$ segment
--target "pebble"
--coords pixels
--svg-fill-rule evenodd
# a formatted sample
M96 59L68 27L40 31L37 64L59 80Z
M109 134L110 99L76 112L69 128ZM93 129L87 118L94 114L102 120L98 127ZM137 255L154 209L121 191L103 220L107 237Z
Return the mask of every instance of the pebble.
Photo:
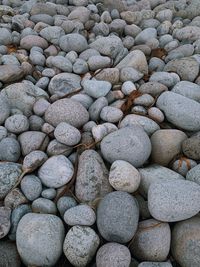
M167 222L174 222L178 221L185 220L194 216L198 213L200 209L199 205L200 191L200 186L195 183L190 181L186 181L178 179L169 179L164 181L164 180L157 183L152 183L149 188L148 193L148 204L149 210L151 214L155 219Z
M23 161L22 170L27 172L31 172L33 171L42 165L48 158L46 154L43 151L37 150L31 152L25 156Z
M181 81L174 86L171 91L178 94L182 95L186 97L194 100L198 102L200 102L200 86L196 84L189 81Z
M56 193L57 193L55 189L53 188L46 188L48 189L44 189L41 194L42 197L48 199L52 200L53 199L56 197Z
M129 250L126 246L116 243L112 242L102 245L97 252L96 259L96 266L99 267L129 267L131 262L131 255Z
M73 146L79 143L80 139L81 139L81 135L79 130L67 123L63 122L62 122L58 124L54 131L54 135L57 140L57 141L61 143L69 146Z
M136 90L136 87L134 83L130 81L127 81L122 84L122 89L121 87L122 92L126 95L130 95L132 92Z
M120 191L116 191L106 195L100 202L97 209L97 226L100 233L105 240L113 242L126 243L130 241L134 235L137 229L139 216L139 210L137 202L131 195L125 192ZM116 222L116 217L118 219Z
M138 227L138 229L134 237L134 241L132 243L130 247L130 250L133 256L140 260L147 261L165 261L168 255L170 248L171 236L171 232L170 227L168 223L158 221L153 219L148 219L150 220L146 220L139 222Z
M61 37L59 41L59 45L63 51L67 52L74 51L78 53L82 52L88 48L88 45L86 40L81 34L75 33L70 33L72 34L68 34Z
M63 27L55 26L50 26L46 27L40 31L40 35L49 42L55 45L58 45L59 44L59 40L64 34L65 36L65 33L63 29L61 28Z
M63 155L56 155L58 156L53 156L48 159L39 169L38 172L38 176L41 180L44 185L48 187L57 188L58 188L64 185L69 182L72 178L74 172L74 168L71 162Z
M168 90L167 86L166 86L163 84L159 82L153 81L152 82L148 82L143 84L139 87L138 91L145 94L145 93L148 94L152 95L154 97L159 95L163 92Z
M162 84L166 86L167 87L172 87L176 85L176 83L180 82L180 79L178 75L173 75L176 74L171 72L169 73L165 71L158 71L160 72L156 72L152 74L149 80L151 82L157 82Z
M33 35L28 35L24 37L23 37L20 42L21 49L22 48L23 48L27 50L29 50L34 46L41 47L42 49L46 49L48 46L48 42L43 38L39 36Z
M0 264L1 266L5 266L20 267L21 266L21 262L16 246L13 242L3 240L5 241L0 241Z
M183 176L186 176L189 170L197 165L196 161L194 161L194 160L183 157L182 159L181 156L178 160L174 161L172 165L172 169L177 172Z
M163 112L159 109L155 107L152 107L148 109L148 114L150 118L159 123L162 123L163 122L165 117L164 116Z
M130 193L137 191L138 187L139 187L141 178L140 174L135 167L134 167L129 163L125 161L121 160L115 160L111 166L109 174L109 181L111 185L115 190L120 191L124 191Z
M57 211L56 204L52 201L48 199L44 198L39 198L35 199L32 203L32 210L34 213L49 214L55 214L56 216Z
M3 138L0 142L0 160L5 161L13 162L17 162L19 160L21 152L20 146L18 141L13 138L7 137L5 138Z
M109 82L105 81L91 80L85 80L82 84L85 91L88 95L94 98L97 98L102 97L107 95L110 90L111 90L112 86Z
M106 106L107 107L103 107L102 111L101 109L100 117L101 119L108 122L115 123L119 121L123 116L123 112L119 109L114 107Z
M99 69L103 69L110 66L111 62L111 59L108 57L104 57L99 55L96 55L89 57L88 62L87 61L90 70L95 71Z
M21 189L23 193L28 200L32 201L38 198L40 195L42 191L42 184L40 180L37 176L33 175L25 175L22 180L20 184Z
M19 134L28 130L29 128L29 122L26 116L19 114L15 114L17 115L13 115L7 118L5 122L5 126L6 128L9 132Z
M186 176L186 180L192 181L200 185L200 177L199 179L200 175L199 176L200 172L200 164L197 165L193 167L187 172Z
M102 80L107 81L114 85L115 83L116 85L119 81L119 70L116 68L105 68L100 71L100 72L96 74L95 78L97 79L95 80Z
M94 121L98 121L99 120L101 111L104 107L108 106L108 100L104 97L99 97L98 99L94 101L92 105L89 107L89 111L90 119Z
M0 126L0 142L3 138L7 137L7 135L8 133L6 128L2 126Z
M172 267L171 263L167 262L143 262L139 264L138 267Z
M21 219L18 225L16 236L17 249L23 261L26 265L34 265L43 266L41 265L51 266L55 265L62 253L62 247L65 233L64 226L60 218L54 215L48 214L44 214L28 213Z
M11 209L7 207L2 206L1 208L0 206L0 239L1 239L7 235L10 229L11 225L10 221Z
M63 196L62 198L61 196L57 202L57 207L62 217L63 217L66 211L71 208L76 206L77 204L76 200L73 198L69 196Z
M91 261L96 252L97 249L100 243L99 237L98 236L92 228L84 226L73 226L68 232L65 238L63 246L63 250L65 255L70 262L73 266L87 266Z
M28 201L19 188L14 188L16 189L12 189L6 196L4 200L4 205L7 207L11 207L9 208L13 209L22 204L27 204L28 202Z
M24 72L21 66L17 66L13 64L8 64L10 65L1 65L0 68L0 82L7 83L9 83L17 81L23 78L24 74Z
M198 131L197 133L193 135L189 138L185 140L184 141L182 144L182 149L184 154L188 157L194 160L199 160L200 158L200 145L199 147L200 141L200 134Z

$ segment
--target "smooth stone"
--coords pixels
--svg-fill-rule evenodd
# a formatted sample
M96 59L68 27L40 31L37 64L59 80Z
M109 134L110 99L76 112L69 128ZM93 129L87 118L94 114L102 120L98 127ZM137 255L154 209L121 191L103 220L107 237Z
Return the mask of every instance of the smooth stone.
M120 109L113 107L108 106L104 107L101 111L100 116L100 118L103 120L108 122L115 123L119 121L121 121L119 120L123 117L123 113Z
M20 145L18 141L16 139L8 137L4 138L0 141L0 160L2 161L17 162L19 160L21 153Z
M58 45L59 44L59 40L61 37L61 36L65 35L65 33L63 29L61 27L57 26L48 26L41 30L39 34L45 39L49 42L55 45Z
M100 72L96 74L95 79L97 80L101 80L110 82L112 84L117 84L119 81L119 70L116 68L105 68L100 71Z
M124 119L120 122L119 128L121 128L133 126L137 125L141 126L148 135L152 135L152 134L160 129L159 125L154 121L151 119L140 115L134 114L128 114L130 115L126 115Z
M177 29L174 34L174 37L181 41L186 40L197 41L195 40L200 39L200 31L199 27L195 26L187 26L180 29Z
M144 262L140 263L137 267L172 267L171 263L167 262Z
M40 198L35 199L32 203L32 210L34 213L49 214L55 214L56 216L57 211L56 204L52 201L48 199L40 197Z
M136 82L140 80L143 76L143 73L140 72L134 68L130 67L125 67L120 70L120 81L122 82L129 81Z
M16 189L13 189L8 193L4 199L4 204L5 206L10 208L13 209L22 204L27 204L28 202L28 201L19 188L14 188Z
M134 91L136 90L136 87L134 83L130 81L127 81L123 83L121 89L121 90L125 95L129 95Z
M145 197L147 197L148 191L151 184L155 182L165 181L169 179L178 179L184 179L184 177L178 173L168 168L161 166L157 164L152 164L154 165L150 165L147 167L138 169L140 173L141 177L141 181L139 189L140 193Z
M6 97L0 94L0 104L1 108L0 117L0 124L1 126L8 117L9 117L10 113L10 106L7 99L6 98ZM5 135L4 133L3 136ZM2 139L2 134L1 137Z
M101 142L101 151L103 156L109 163L113 163L116 160L124 160L129 162L135 167L139 167L144 164L145 161L149 158L151 151L151 144L148 136L142 128L137 125L133 125L135 126L125 127L120 129L107 135Z
M110 66L111 62L111 59L108 57L106 57L98 55L93 55L95 56L91 56L88 60L87 64L88 64L90 70L95 71L99 69L103 69Z
M23 193L28 200L32 201L38 198L40 195L42 191L42 184L40 180L37 176L33 175L25 175L22 180L20 184L21 189Z
M70 181L72 177L74 172L74 168L72 164L66 157L62 155L57 155L59 156L53 156L48 159L40 168L38 171L38 176L41 180L44 185L51 188L58 188L64 185Z
M45 150L48 144L49 140L48 136L45 134L41 132L37 131L28 131L19 135L18 139L21 146L22 155L25 156L31 152L37 150Z
M29 128L29 122L26 116L19 114L15 114L17 115L13 115L7 118L5 122L5 126L9 132L15 133L18 134L28 130Z
M73 198L69 196L63 196L62 198L61 196L57 202L57 207L62 217L63 217L66 211L71 208L76 206L77 204L76 200Z
M198 217L193 217L193 218L180 222L176 223L172 231L172 241L171 246L172 250L172 254L175 259L181 266L190 267L198 267L200 263L200 250L199 246L200 232L200 218Z
M2 45L6 45L4 46L9 45L12 43L12 36L11 32L7 29L5 28L1 28L0 31L0 44ZM2 8L2 5L1 6Z
M80 200L83 202L92 201L96 199L97 198L102 197L108 193L112 191L112 189L108 181L108 171L101 157L96 151L92 150L86 150L80 155L76 180L75 189L75 194L78 198Z
M63 122L59 123L61 124L58 124L54 131L54 135L58 142L62 143L69 146L73 146L79 143L79 142L81 138L81 134L79 130L67 123Z
M0 239L1 239L7 235L9 231L11 226L10 219L11 213L11 209L7 207L2 206L1 208L0 206Z
M80 75L80 74L84 74L88 72L88 66L87 62L82 59L78 58L73 65L73 72Z
M156 106L162 111L163 111L168 121L172 123L176 126L188 131L199 131L200 129L200 117L196 114L199 114L200 110L200 104L197 102L193 100L172 92L165 92L161 94L157 100Z
M21 265L21 260L18 253L15 243L8 241L2 240L4 241L0 241L0 266L5 266L20 267Z
M155 101L153 97L149 94L144 94L140 96L138 96L138 97L134 99L134 105L140 105L146 107L152 106L153 105Z
M69 59L65 58L67 57L59 56L60 55L53 57L52 56L51 63L50 65L54 65L52 66L55 67L59 69L64 72L68 72L68 73L72 72L72 64Z
M53 156L60 155L69 156L71 153L73 149L73 147L65 146L67 145L62 144L55 139L53 139L49 144L47 148L47 152L48 156Z
M155 28L153 28L147 27L149 28L145 29L138 34L135 39L135 43L136 45L141 44L145 44L148 40L152 38L156 38L157 36L157 32Z
M38 168L39 167L48 159L47 155L43 151L37 150L35 150L26 155L23 160L22 170L27 172L31 172Z
M0 141L6 137L7 137L8 133L6 128L2 126L0 126ZM0 105L1 105L1 104L0 103Z
M71 20L75 20L77 19L83 23L85 23L89 20L90 14L90 10L87 8L83 6L79 6L77 7L68 15L68 19ZM77 2L80 2L80 0L76 1L78 0L73 0L72 2L74 2L71 4L80 5L82 4ZM83 4L84 4L85 1L82 0Z
M129 250L126 246L116 243L112 242L102 245L97 252L96 259L96 267L129 267L131 262L131 255Z
M48 199L52 200L53 199L56 197L57 191L53 188L46 188L48 189L44 189L41 194L42 197Z
M62 247L65 233L64 226L60 218L54 215L46 214L42 214L28 213L21 219L18 225L16 237L17 247L19 253L21 258L26 265L47 266L54 266L60 257L62 253Z
M187 139L187 135L183 132L175 129L163 129L157 131L151 136L151 140L152 148L151 157L154 163L164 166L167 166L173 159L176 155L180 154L182 150L182 146L181 146L184 140Z
M41 98L39 99L34 103L33 108L34 113L39 116L43 116L45 112L50 104L46 99Z
M191 159L185 158L186 157L181 158L181 156L178 160L174 161L172 165L172 169L177 172L183 176L186 176L189 171L197 165L197 162Z
M43 38L39 36L35 35L28 35L24 37L23 37L20 42L21 49L22 48L23 48L27 50L29 50L34 46L41 47L42 49L46 49L48 46L48 42Z
M151 119L159 123L162 123L163 122L165 117L164 116L163 112L159 109L155 107L152 107L148 109L148 114Z
M61 49L66 52L74 51L78 53L80 53L87 49L88 47L87 41L83 35L76 33L73 33L65 35L60 38L59 43Z
M161 94L163 92L168 90L167 86L164 85L164 84L157 82L148 82L143 84L139 87L138 91L144 94L149 94L153 96L154 97Z
M108 241L122 243L126 243L130 241L134 235L137 229L139 216L139 209L138 204L134 197L129 194L125 192L120 191L116 191L106 195L100 202L97 209L97 226L99 231L103 238ZM118 219L116 222L116 217Z
M199 147L200 141L200 132L197 132L197 133L193 135L189 138L184 141L182 145L182 149L184 154L188 157L195 160L199 160L200 158L200 145Z
M40 2L42 3L33 3L30 9L30 13L31 15L42 14L47 14L51 16L53 16L57 14L55 6L50 3L51 2L46 3Z
M75 100L75 101L79 102L88 110L89 108L93 103L94 102L92 97L91 97L86 94L83 94L79 93L81 94L76 94L71 97L71 99Z
M200 185L200 164L196 165L196 166L191 168L187 173L186 178L186 180L192 181Z
M125 161L119 160L115 160L111 166L109 174L109 181L111 185L115 190L120 191L124 191L130 193L137 191L138 187L139 187L141 178L139 173L138 170L129 163Z
M81 80L79 76L75 74L71 73L61 73L56 75L51 79L51 80L48 87L48 90L51 95L57 94L62 96L63 95L73 93L77 91L81 87L80 82Z
M179 94L194 100L198 102L200 102L200 86L194 83L187 81L181 81L174 86L171 91L175 93Z
M150 213L148 209L148 200L145 199L142 195L138 194L136 194L135 197L138 203L139 207L140 218L143 219L150 219L151 217Z
M112 87L111 83L110 83L106 81L90 80L86 80L82 82L82 83L85 93L94 98L98 98L101 97L106 96L111 89Z
M149 210L151 214L155 219L168 222L174 222L182 220L185 220L194 216L199 212L200 208L200 186L193 182L189 181L182 180L176 179L169 179L164 181L164 180L156 183L152 183L149 188L148 193L148 204Z
M93 121L98 121L100 119L100 115L101 111L104 107L108 106L108 101L106 97L99 97L98 99L94 101L92 105L89 107L89 111L90 119Z
M9 192L16 183L18 180L22 172L21 167L21 165L16 163L0 162L0 199L4 199L4 198Z
M85 204L81 204L74 207L69 208L64 214L64 220L68 225L73 226L77 225L84 226L91 226L95 223L96 219L96 217L95 213L91 207Z
M160 72L156 71L158 72L154 72L151 76L149 80L151 82L157 82L162 84L166 86L167 87L171 87L175 86L176 83L180 82L180 77L176 74L171 72L169 73L165 71L158 71Z
M147 261L165 261L170 251L171 233L170 227L168 223L164 223L153 219L148 219L150 220L146 220L139 222L138 227L138 229L134 237L134 240L130 247L131 252L134 257L140 260Z
M195 59L191 57L186 57L188 58L175 59L170 61L165 65L164 70L165 71L170 72L174 72L178 74L180 76L181 80L184 80L193 82L197 76L199 72L199 64Z
M21 66L13 65L15 64L10 64L8 65L1 65L0 68L0 82L7 83L9 83L17 81L23 78L24 74L24 72Z
M47 109L45 113L45 119L46 121L54 126L57 126L60 122L64 122L68 123L77 128L79 128L86 123L89 119L89 115L86 109L78 102L74 100L66 98L66 99L57 100L57 101L50 105Z

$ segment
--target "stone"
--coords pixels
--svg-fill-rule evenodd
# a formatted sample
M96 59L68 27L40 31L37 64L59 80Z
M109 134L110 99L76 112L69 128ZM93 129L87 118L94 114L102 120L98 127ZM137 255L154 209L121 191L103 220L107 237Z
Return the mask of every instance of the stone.
M81 134L79 130L67 123L63 122L62 122L60 123L59 123L57 127L56 127L54 131L54 135L58 142L62 143L69 146L73 146L79 143L79 142L81 138Z
M85 204L81 204L74 207L72 207L66 210L66 211L64 214L64 220L68 225L73 226L77 225L82 226L91 226L95 223L96 219L96 217L95 213L91 207Z
M138 91L144 94L146 93L152 95L154 97L159 95L163 92L168 90L167 86L164 85L164 84L157 82L153 81L155 82L147 82L143 84L139 87Z
M3 240L5 241L0 241L0 266L6 266L19 267L21 266L21 262L16 246L13 242L7 241Z
M115 190L120 191L124 191L130 193L136 192L138 188L141 180L140 174L137 169L127 162L122 160L115 160L111 166L109 174L109 181L111 185Z
M49 42L55 45L58 45L59 44L59 40L61 37L61 36L65 35L65 33L63 29L61 27L57 26L48 26L41 30L39 34L45 39Z
M162 123L163 122L165 117L164 116L163 112L159 109L155 107L152 107L148 109L148 114L150 118L159 123Z
M152 150L151 157L154 163L164 166L166 166L172 161L174 157L181 153L182 149L182 144L185 139L187 139L187 135L183 132L179 130L173 129L163 129L161 130L157 130L151 137Z
M126 243L130 241L134 235L137 229L139 216L139 210L137 202L134 197L129 194L125 192L120 191L116 191L106 195L100 202L97 209L97 226L100 233L104 239L111 242ZM118 219L116 222L116 217Z
M10 229L11 224L10 221L11 209L7 207L2 206L1 208L0 206L0 239L1 239L7 235Z
M40 168L38 171L38 176L41 180L44 185L51 188L58 188L64 185L70 181L73 175L74 171L73 165L72 164L66 157L62 155L57 155L59 156L53 156L48 159Z
M169 72L171 73L164 71L156 71L158 72L154 72L151 76L149 80L151 82L157 82L162 84L166 86L167 87L171 87L175 86L176 83L180 82L180 77L175 73L173 73Z
M47 152L48 156L52 156L59 155L69 156L71 153L73 149L73 147L65 146L67 145L62 144L55 139L53 139L49 144L47 148Z
M62 217L63 217L66 211L71 208L76 206L77 204L76 200L73 198L69 196L62 196L64 197L60 197L57 202L57 207Z
M34 46L41 47L42 49L46 49L48 46L48 42L43 38L39 36L35 35L28 35L24 37L23 37L20 42L21 49L22 48L23 48L27 50L29 50Z
M0 141L0 160L2 161L17 162L19 160L21 153L20 145L18 141L16 139L8 137L4 138Z
M96 259L96 266L99 267L129 267L131 262L131 255L129 250L126 246L116 243L112 242L102 245L97 252Z
M154 105L155 101L153 97L149 94L144 94L140 96L139 96L134 99L134 105L140 105L145 107L149 107L153 105Z
M123 113L120 109L113 107L108 106L104 107L101 111L100 116L100 118L103 120L108 122L115 123L119 121L121 121L119 120L123 117Z
M62 253L62 247L64 239L64 232L65 234L64 226L60 218L54 215L46 214L42 214L28 213L21 219L18 225L16 237L17 247L19 254L23 261L27 265L33 265L40 266L44 265L49 266L54 266L58 260Z
M195 26L187 26L180 29L177 29L174 35L174 37L181 41L184 40L188 40L188 39L192 41L197 41L195 40L200 39L200 31L199 27Z
M68 123L77 128L79 128L86 123L89 119L89 115L86 109L78 102L74 100L69 99L65 99L57 100L57 101L50 105L47 109L45 113L45 118L46 122L50 123L51 125L56 126L61 122L65 122Z
M100 119L100 115L101 111L103 108L103 107L108 106L108 101L106 97L99 97L98 99L94 101L92 105L89 107L89 111L90 119L94 121L98 121Z
M153 219L148 219L150 220L146 220L139 222L138 229L134 237L134 241L132 243L130 247L130 250L133 256L138 259L144 261L165 261L169 253L170 248L171 236L171 232L170 227L168 223L161 222Z
M75 74L71 73L61 73L56 75L55 75L51 80L48 87L48 90L51 95L56 94L63 96L62 95L73 93L77 91L81 87L80 82L81 80L79 76Z
M97 80L101 80L110 82L112 84L117 84L119 81L119 70L116 68L105 68L100 71L100 72L95 75L95 79Z
M200 134L198 131L197 133L193 135L189 138L185 140L182 144L182 149L184 154L188 157L195 160L199 160L200 158L200 145L199 147L200 141Z
M70 60L65 57L61 56L57 55L59 56L51 57L50 63L51 62L49 65L49 66L53 65L52 66L57 68L64 72L68 72L68 73L72 72L72 64Z
M107 82L107 81L89 80L84 80L82 83L84 90L88 95L94 98L98 98L101 97L106 96L111 89L112 87L111 83Z
M186 176L189 171L190 170L196 166L197 164L197 162L191 159L185 158L182 159L181 156L180 158L174 161L172 165L172 169L177 172L183 176Z
M198 115L200 111L200 104L197 102L193 100L172 92L165 92L161 94L157 100L156 105L161 111L163 111L168 121L172 123L176 126L183 129L183 130L192 131L199 131L200 129L200 119Z
M110 66L111 62L111 59L108 57L106 57L98 55L93 55L95 56L91 56L88 60L88 63L87 61L90 70L95 71L99 69L103 69Z
M88 110L89 108L92 104L94 102L92 97L91 97L86 94L83 94L79 93L81 94L76 94L71 97L71 99L75 100L75 101L79 102Z
M145 197L147 197L148 191L151 184L155 182L156 183L160 181L165 181L169 179L178 179L184 179L184 177L178 173L168 168L161 166L157 164L153 164L144 168L140 168L138 169L140 173L141 177L141 181L139 189L140 193Z
M199 71L199 63L195 59L191 57L186 57L188 58L175 59L170 61L165 65L164 70L165 71L170 72L174 72L178 74L182 80L190 81L193 82L198 75Z
M87 62L82 59L78 58L78 60L77 58L73 66L73 72L77 74L84 74L88 72L88 66Z
M108 193L112 191L112 189L109 183L108 178L108 171L101 157L96 151L92 150L86 150L80 155L76 180L75 189L75 193L79 200L83 202L92 201L96 199L104 196Z
M15 114L17 115L13 115L7 118L5 122L5 126L9 132L15 133L18 134L28 130L29 128L29 122L26 116L19 114Z
M55 7L53 4L52 6L50 2L46 3L43 2L39 3L34 3L31 8L30 10L30 14L32 15L41 14L47 14L51 16L53 16L57 14L56 11Z
M159 125L154 121L151 119L140 115L134 114L128 114L130 115L126 115L122 121L120 122L119 127L120 128L128 127L137 125L141 126L148 135L152 135L152 134L160 129Z
M59 43L61 49L66 52L74 51L78 53L80 53L87 49L88 47L87 41L83 35L76 33L72 33L70 34L65 35L60 38Z
M0 44L2 45L6 45L4 46L9 45L12 43L12 37L11 33L8 29L4 28L1 28L0 31Z
M122 82L129 81L136 82L140 80L143 76L143 74L134 68L130 67L125 67L120 70L120 81Z
M149 188L148 193L148 204L149 210L151 214L155 219L167 222L174 222L182 220L185 220L194 216L199 212L200 208L199 202L200 196L200 186L193 182L177 179L170 179L161 181L156 183L152 183Z
M186 180L192 181L200 185L200 164L196 165L196 166L191 168L187 173L186 178Z
M8 65L1 65L0 68L0 82L7 83L9 83L17 81L23 78L24 74L22 67L16 65L10 64Z
M21 167L21 165L16 163L2 162L0 162L0 199L4 199L4 198L9 192L16 183L18 180L22 172Z
M171 91L175 93L179 94L194 100L198 102L200 102L200 86L194 83L187 81L181 81L174 86Z
M35 150L26 155L23 160L22 170L26 172L31 172L33 171L42 165L48 158L46 154L42 151L38 150Z
M85 23L89 20L90 14L90 10L87 8L83 6L78 6L80 7L76 7L68 16L68 19L71 20L77 20L77 19L83 23ZM74 0L73 2L75 2Z
M172 249L172 254L175 259L181 266L194 267L198 267L200 263L199 244L200 235L199 228L200 218L196 216L190 219L180 222L176 223L172 231L172 241L171 245Z
M5 206L10 208L13 209L17 207L22 204L27 204L28 202L28 201L19 188L15 188L13 189L8 193L4 199L4 204Z
M0 126L0 141L6 137L7 137L7 135L8 133L6 128L2 126ZM1 105L1 104L0 103L0 105Z
M48 199L40 197L40 198L35 199L32 203L32 210L34 213L49 214L55 214L56 216L57 211L56 204L52 201Z
M101 142L101 151L104 158L110 163L112 163L116 160L124 160L130 163L135 167L138 167L144 164L145 161L149 158L151 151L151 144L148 136L140 126L134 125L135 126L125 127L120 129L107 135Z
M33 175L25 175L22 180L20 184L21 189L23 193L26 197L28 200L32 201L38 198L40 195L42 191L42 184L40 180L37 176Z
M135 43L136 45L141 44L142 44L146 43L149 39L154 38L158 37L157 36L157 32L155 28L147 27L149 28L145 29L138 34L135 39Z
M169 262L143 262L139 264L138 267L172 267L171 263Z
M6 98L6 97L1 94L0 95L0 104L1 108L0 119L0 124L1 126L8 117L9 117L10 113L10 107L8 102ZM2 139L2 134L1 137ZM4 137L4 134L3 135Z

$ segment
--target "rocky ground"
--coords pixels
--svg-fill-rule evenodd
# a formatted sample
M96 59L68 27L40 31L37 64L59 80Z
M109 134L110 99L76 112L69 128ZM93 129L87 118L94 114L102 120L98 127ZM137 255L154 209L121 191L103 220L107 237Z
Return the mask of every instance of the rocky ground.
M71 267L200 267L200 76L199 72L200 58L200 0L126 0L62 0L42 1L0 0L0 267L40 266Z

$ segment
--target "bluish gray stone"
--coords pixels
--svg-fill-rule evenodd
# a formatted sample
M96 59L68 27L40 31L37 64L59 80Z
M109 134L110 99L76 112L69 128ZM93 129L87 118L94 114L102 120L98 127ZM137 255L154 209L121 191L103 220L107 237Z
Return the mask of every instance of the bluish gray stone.
M200 164L198 164L198 165L194 167L188 171L186 176L186 180L192 181L200 185Z
M187 81L181 81L174 86L171 91L175 93L179 94L194 100L198 102L200 102L200 86L197 84Z
M76 206L77 204L76 200L73 198L68 196L64 196L60 198L59 199L57 202L57 207L62 217L63 217L65 212L69 209Z
M52 201L48 199L40 197L40 198L35 199L32 203L32 211L36 213L47 214L55 214L56 216L57 211L56 204Z
M86 41L85 37L80 34L76 33L70 33L72 34L68 34L61 37L59 41L59 44L62 50L66 52L74 51L78 53L82 52L88 48L87 39Z
M4 138L0 141L0 160L3 161L17 162L18 161L21 154L20 144L19 143L16 139L8 137Z
M40 180L37 176L33 175L25 175L22 180L20 184L21 188L21 189L23 193L26 197L28 200L32 201L38 198L40 195L42 191L42 184Z
M5 122L5 126L9 132L15 133L18 134L28 130L29 128L29 122L26 116L19 114L15 114L17 115L13 115L7 118Z
M63 122L62 122L58 124L54 131L54 135L58 142L62 143L69 146L73 146L78 144L81 138L81 135L80 131L71 125L67 123Z
M111 83L107 82L107 81L89 80L84 80L82 83L84 89L86 93L90 96L94 98L98 98L101 97L106 96L111 89L112 87Z
M61 36L65 35L65 33L63 29L61 27L57 26L48 26L50 27L45 27L45 28L41 30L39 34L45 39L49 42L55 45L58 45L59 44L59 40L61 37Z

